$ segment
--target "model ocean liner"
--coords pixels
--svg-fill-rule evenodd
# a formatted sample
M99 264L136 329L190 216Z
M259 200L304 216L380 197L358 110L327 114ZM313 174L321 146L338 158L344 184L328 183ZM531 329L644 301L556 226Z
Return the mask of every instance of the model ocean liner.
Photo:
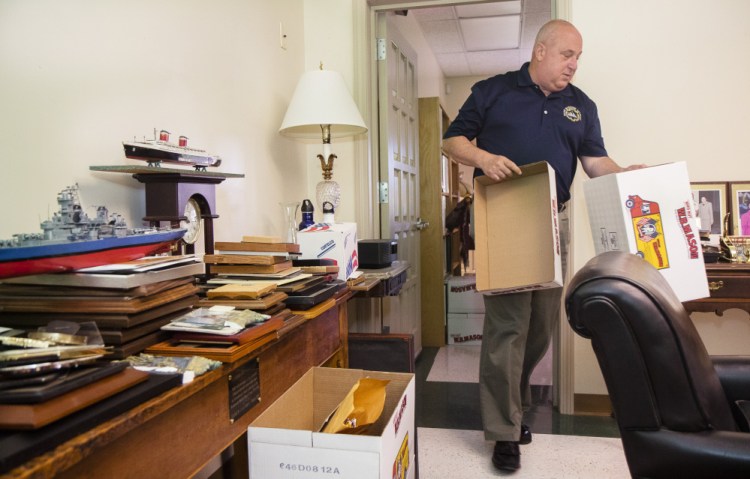
M14 235L10 240L0 240L0 278L45 273L70 271L88 267L134 260L149 255L169 250L171 244L184 236L185 229L162 229L148 228L129 230L123 218L117 214L110 215L106 207L98 206L95 218L90 218L81 207L77 184L61 191L56 198L60 209L51 218L41 223L42 233Z
M139 141L124 141L123 145L126 158L148 161L149 166L159 167L162 162L176 163L193 166L196 170L205 171L206 167L220 165L222 159L218 156L209 154L203 150L187 146L188 137L180 136L177 144L169 142L170 133L164 130L159 131L158 138L154 129L154 139Z

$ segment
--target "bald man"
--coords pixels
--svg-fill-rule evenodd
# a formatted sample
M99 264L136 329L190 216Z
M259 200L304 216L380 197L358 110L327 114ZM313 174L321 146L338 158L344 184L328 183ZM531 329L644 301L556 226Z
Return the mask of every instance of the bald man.
M474 176L484 175L500 181L522 173L519 166L546 160L555 171L560 216L559 220L564 272L567 263L568 222L565 206L570 197L570 188L579 160L585 172L591 177L645 167L637 164L624 169L609 157L604 145L596 104L572 83L582 51L582 36L571 23L554 19L546 24L538 32L530 61L519 70L495 76L474 85L469 97L444 135L443 150L458 162L475 167ZM529 382L532 371L544 355L559 319L562 287L514 294L484 296L485 314L480 364L480 402L485 438L495 442L492 460L497 469L515 472L520 466L519 444L531 443L531 433L523 421L523 412L531 407ZM518 254L534 255L533 251L522 251Z

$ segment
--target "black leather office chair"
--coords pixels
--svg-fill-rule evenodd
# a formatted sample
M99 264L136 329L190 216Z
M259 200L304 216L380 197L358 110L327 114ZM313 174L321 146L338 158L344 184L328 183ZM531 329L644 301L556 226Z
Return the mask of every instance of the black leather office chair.
M631 476L638 478L744 478L750 478L750 435L746 418L742 413L743 400L750 400L750 357L725 356L710 357L685 309L661 274L648 263L635 255L619 252L609 252L594 257L573 277L566 294L566 309L571 326L581 337L590 338L609 393Z

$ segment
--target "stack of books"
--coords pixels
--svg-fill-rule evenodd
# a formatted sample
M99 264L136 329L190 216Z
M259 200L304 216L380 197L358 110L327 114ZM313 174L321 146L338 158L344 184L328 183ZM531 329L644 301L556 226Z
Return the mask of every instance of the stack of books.
M53 321L69 321L79 323L94 322L98 328L105 345L110 346L110 358L121 359L141 352L147 347L164 339L165 333L159 328L188 311L198 302L200 289L195 285L195 275L203 274L205 265L193 256L166 256L145 258L125 263L96 267L69 273L34 275L7 279L0 283L0 325L30 331L46 326Z
M204 255L204 262L211 265L211 272L220 275L248 275L267 274L272 275L277 274L280 278L299 272L299 268L294 268L292 264L292 257L300 254L299 244L282 242L281 238L268 236L244 236L241 242L215 242L214 246L215 254Z
M299 245L294 243L284 243L279 237L255 236L244 236L241 242L218 241L214 246L215 253L204 255L204 261L208 266L213 278L206 283L205 298L201 300L200 306L228 305L238 308L255 310L265 314L272 315L286 308L284 301L287 297L285 292L276 288L281 283L288 283L300 274L300 269L292 266L292 257L299 254Z
M209 289L222 285L215 290L208 289L205 300L201 300L201 305L210 306L218 304L255 309L262 306L258 302L268 297L262 295L257 298L239 298L253 287L272 295L284 295L284 305L295 311L303 311L308 310L330 298L345 285L335 279L339 267L331 260L301 260L296 257L301 253L299 244L282 242L280 238L255 236L246 236L239 242L215 242L216 254L204 256L204 260L216 276L207 282ZM266 285L272 288L266 290Z

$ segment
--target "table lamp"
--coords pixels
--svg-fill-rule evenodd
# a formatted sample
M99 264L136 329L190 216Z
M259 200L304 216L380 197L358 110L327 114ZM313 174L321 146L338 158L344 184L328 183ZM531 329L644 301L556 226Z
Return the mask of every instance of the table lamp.
M340 186L332 179L334 158L338 157L331 152L331 138L338 138L365 133L367 129L342 75L338 72L323 69L321 64L320 69L304 73L297 85L279 131L283 135L294 138L311 139L323 138L323 153L317 155L323 171L323 180L316 185L316 200L319 211L323 210L322 204L326 201L332 202L335 211L340 203Z

